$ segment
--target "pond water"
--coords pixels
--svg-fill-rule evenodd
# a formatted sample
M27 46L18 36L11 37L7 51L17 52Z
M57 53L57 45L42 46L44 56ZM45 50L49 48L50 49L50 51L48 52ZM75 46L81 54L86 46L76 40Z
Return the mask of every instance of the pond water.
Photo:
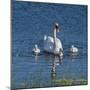
M83 79L87 80L87 6L83 5L73 5L57 4L37 3L29 2L13 1L12 4L12 51L12 74L11 81L12 88L30 88L43 87L58 86L62 86L51 82L54 80L66 79L67 80L76 80ZM52 30L53 24L56 22L58 22L60 26L60 31L61 32L57 33L57 36L62 42L64 50L64 56L62 60L59 57L44 53L43 50L43 39L44 35L47 35L52 36ZM68 50L72 44L79 48L79 52L78 55L74 56L70 56L68 52ZM41 54L37 56L33 55L32 50L32 49L35 44L39 44L38 45L41 50Z

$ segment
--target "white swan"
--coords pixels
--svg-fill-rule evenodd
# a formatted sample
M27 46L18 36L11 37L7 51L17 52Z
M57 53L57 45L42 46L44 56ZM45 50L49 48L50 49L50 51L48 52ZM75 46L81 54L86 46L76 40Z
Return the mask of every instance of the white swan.
M59 30L59 26L58 23L55 23L55 26L53 32L53 37L49 36L46 36L45 34L44 39L44 51L49 52L47 53L52 53L56 55L62 55L60 54L64 55L63 54L59 52L63 51L62 42L61 44L60 38L59 40L56 36L56 32L60 31Z
M35 44L35 46L32 51L33 51L34 54L39 54L40 53L40 49L39 49L37 44Z
M73 45L72 45L70 49L70 52L73 53L77 53L78 52L78 48Z

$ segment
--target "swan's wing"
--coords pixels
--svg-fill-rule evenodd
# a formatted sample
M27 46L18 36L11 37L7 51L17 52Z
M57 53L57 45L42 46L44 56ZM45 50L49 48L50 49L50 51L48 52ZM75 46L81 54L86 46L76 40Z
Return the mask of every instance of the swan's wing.
M56 46L58 49L62 49L63 51L62 43L60 39L56 38L56 43L57 41Z
M47 40L50 44L50 42L54 43L53 37L48 36Z
M32 52L35 52L35 48L34 49L33 47Z
M44 42L44 50L48 52L52 52L53 50L53 43L54 45L53 37L48 36L46 40Z
M45 39L44 46L44 50L48 51L49 52L53 52L54 46L54 41L53 37L48 36L47 39L46 41ZM57 49L58 53L61 48L63 50L61 41L57 38L56 39L56 51Z

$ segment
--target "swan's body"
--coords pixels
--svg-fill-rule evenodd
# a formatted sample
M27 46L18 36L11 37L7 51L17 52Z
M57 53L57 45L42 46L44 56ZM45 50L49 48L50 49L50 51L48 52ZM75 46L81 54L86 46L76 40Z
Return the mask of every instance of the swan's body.
M44 51L48 52L49 53L53 53L53 54L62 56L63 54L59 51L62 50L63 52L62 42L61 44L60 38L59 40L56 36L56 34L58 27L59 26L56 26L53 33L53 37L49 36L46 36L45 34L44 39Z
M40 52L40 48L39 50L38 45L35 45L35 46L32 51L33 51L34 54L39 54Z
M58 54L59 54L59 50L62 49L62 45L60 40L57 38L56 39L57 44L56 42L56 49L54 53L54 41L53 37L48 36L46 40L44 40L44 50L47 52Z
M70 52L73 53L77 53L78 52L78 48L73 45L72 45L70 49Z

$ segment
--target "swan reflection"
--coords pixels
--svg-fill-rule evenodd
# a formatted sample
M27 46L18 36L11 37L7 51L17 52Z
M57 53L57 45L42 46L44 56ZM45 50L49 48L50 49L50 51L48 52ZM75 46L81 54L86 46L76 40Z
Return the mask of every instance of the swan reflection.
M50 74L52 80L55 80L57 75L55 74L57 74L56 71L57 73L56 69L58 66L62 64L63 58L64 57L61 57L49 54L45 54L45 56L44 57L46 62L48 62L51 67ZM37 63L39 59L39 56L37 55L35 55L35 62Z
M57 72L56 74L57 70L56 72L56 67L61 64L62 64L62 59L59 58L61 57L55 56L54 57L52 60L51 73L51 79L54 80L55 80L57 75L56 76Z

